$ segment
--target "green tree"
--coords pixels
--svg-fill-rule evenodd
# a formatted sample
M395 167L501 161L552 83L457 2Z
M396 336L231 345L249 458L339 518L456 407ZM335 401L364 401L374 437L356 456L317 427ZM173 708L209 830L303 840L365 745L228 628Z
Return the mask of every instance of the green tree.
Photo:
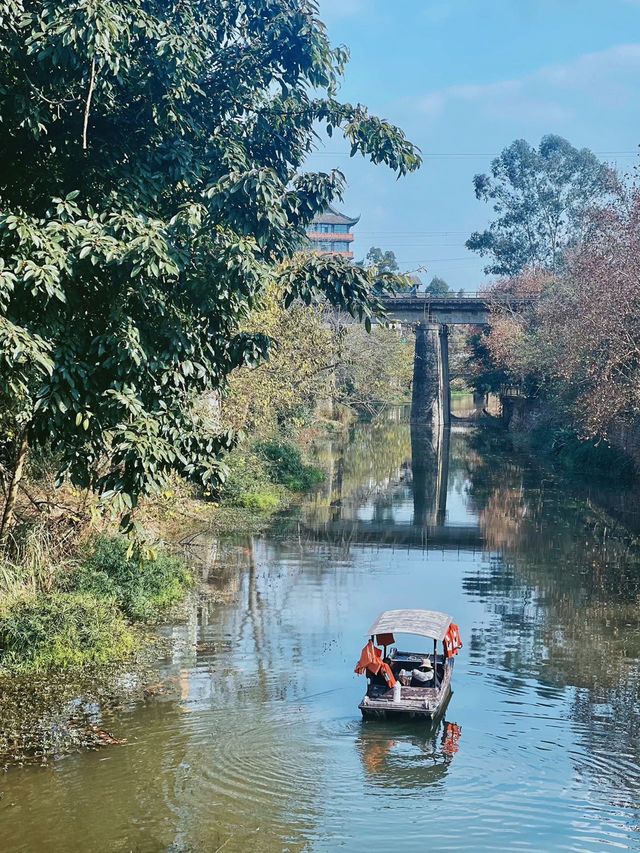
M330 398L333 391L333 375L337 360L338 336L332 334L329 310L295 303L287 311L283 307L273 286L243 326L243 331L262 330L273 342L269 360L254 368L244 367L232 373L222 407L222 425L237 430L242 429L262 435L271 435L282 424L295 429L305 423L319 400Z
M381 325L376 326L368 336L362 326L353 324L345 328L336 371L337 399L361 412L373 413L383 405L392 405L405 402L410 398L410 390L413 372L413 343L398 332Z
M537 150L524 140L513 141L491 164L491 175L479 174L473 179L477 199L492 203L496 217L487 230L473 233L466 243L467 248L489 258L485 273L514 276L528 267L557 271L567 247L576 243L582 233L585 213L595 203L617 189L615 173L589 150L575 148L566 140L554 134L543 137Z
M387 272L394 273L398 272L399 268L394 252L390 250L383 252L379 247L371 247L367 253L365 261L361 262L363 266L374 268L381 273Z
M232 369L268 358L268 336L239 332L239 325L268 285L275 283L285 304L325 300L368 321L377 304L366 272L335 257L295 255L311 219L343 191L341 173L300 173L321 124L330 135L338 128L358 152L403 174L420 166L419 154L396 127L336 98L337 85L348 57L345 49L331 47L314 0L179 0L32 2L0 0L0 319L0 399L6 498L0 540L11 523L17 486L29 446L51 445L57 454L59 479L94 489L126 517L141 495L162 487L171 471L205 486L221 476L219 454L232 443L232 436L218 433L196 405L202 394L223 388Z
M425 288L425 292L434 296L443 296L450 293L450 289L448 283L440 277L434 276L427 287Z
M375 282L374 291L378 295L390 292L408 292L415 286L414 277L400 273L398 264L394 252L390 250L384 251L377 247L371 247L365 259L359 262L359 265L365 268L371 278Z

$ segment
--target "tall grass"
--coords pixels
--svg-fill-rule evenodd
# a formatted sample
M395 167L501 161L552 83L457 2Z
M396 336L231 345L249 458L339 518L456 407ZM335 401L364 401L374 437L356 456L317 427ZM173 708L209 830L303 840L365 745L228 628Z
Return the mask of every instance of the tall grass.
M133 632L127 624L131 621L150 621L162 610L183 598L187 588L193 584L192 575L181 561L162 553L152 557L130 555L129 542L122 537L97 536L81 545L76 541L72 545L68 527L63 524L60 530L40 522L21 529L0 556L0 673L40 671L75 667L121 659L133 650L140 637L139 632Z
M167 554L160 553L147 558L130 552L129 543L122 537L101 536L90 542L85 556L68 580L69 587L79 592L91 594L101 599L110 599L130 619L137 621L148 621L157 616L158 612L180 601L189 587L193 585L193 577L182 561Z
M93 596L74 593L33 594L23 592L5 601L0 606L0 668L16 672L39 671L81 666L90 663L103 663L124 657L134 649L135 640L122 615L109 599L99 600Z
M12 538L9 546L0 551L0 595L16 595L23 592L36 593L50 593L60 581L62 576L72 570L74 562L68 555L66 537L60 535L60 531L53 529L43 520L17 529Z

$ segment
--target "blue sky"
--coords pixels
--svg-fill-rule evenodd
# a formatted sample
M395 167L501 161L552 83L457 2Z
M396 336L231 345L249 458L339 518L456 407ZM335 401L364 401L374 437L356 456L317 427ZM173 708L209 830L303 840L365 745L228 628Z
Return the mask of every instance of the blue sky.
M590 148L628 174L634 170L640 138L640 0L351 0L320 0L321 13L333 42L349 46L352 56L340 94L345 101L365 103L374 112L401 126L422 151L426 162L418 173L398 181L383 167L375 167L358 158L350 159L336 136L310 159L310 167L326 170L337 166L347 175L348 186L343 207L347 213L361 215L354 252L359 259L372 244L394 251L404 270L426 266L425 281L437 273L453 287L473 290L484 282L483 261L463 247L470 232L484 227L491 215L488 206L474 199L472 175L489 169L491 158L517 137L536 144L545 133L559 133L577 146Z

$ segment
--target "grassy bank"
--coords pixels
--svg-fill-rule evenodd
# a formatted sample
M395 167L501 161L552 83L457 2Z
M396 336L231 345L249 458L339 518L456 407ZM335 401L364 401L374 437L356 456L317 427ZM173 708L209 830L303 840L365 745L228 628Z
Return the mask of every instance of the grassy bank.
M0 602L0 675L69 669L127 659L141 646L143 635L138 626L158 619L171 607L182 599L194 582L191 574L180 560L164 552L147 555L123 537L101 534L90 538L80 546L76 555L42 571L42 565L48 555L38 554L38 566L33 562L14 563L7 560L0 564L1 589Z
M151 549L108 530L92 534L81 528L63 550L59 539L42 520L19 532L11 557L0 560L0 674L35 673L85 667L129 659L146 643L146 635L139 627L162 619L195 584L194 577L182 560L171 554L160 544ZM250 441L230 454L226 461L229 473L225 483L213 499L183 488L169 491L142 507L140 517L150 537L159 542L178 538L186 530L207 528L220 535L239 530L257 530L266 525L271 515L323 480L323 473L306 462L298 445L281 437Z

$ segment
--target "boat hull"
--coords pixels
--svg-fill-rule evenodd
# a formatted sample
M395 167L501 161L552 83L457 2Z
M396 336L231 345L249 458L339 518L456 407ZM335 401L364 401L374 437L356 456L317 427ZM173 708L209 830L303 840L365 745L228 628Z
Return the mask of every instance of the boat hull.
M451 695L451 688L450 683L446 683L434 698L427 706L423 700L402 697L399 702L393 702L392 698L366 696L358 706L364 719L409 719L434 720L443 713Z

